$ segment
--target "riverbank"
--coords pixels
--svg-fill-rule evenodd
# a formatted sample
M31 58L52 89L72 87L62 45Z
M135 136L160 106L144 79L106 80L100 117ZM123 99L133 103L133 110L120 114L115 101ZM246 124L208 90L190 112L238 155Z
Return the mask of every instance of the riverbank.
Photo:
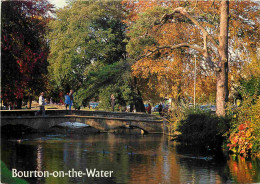
M174 140L190 145L203 147L206 149L216 150L220 149L224 149L234 154L244 156L245 158L250 157L260 157L260 101L259 99L253 103L245 101L243 105L229 110L226 117L217 117L214 113L213 115L210 111L206 111L199 108L187 108L179 109L177 113L168 114L168 119Z

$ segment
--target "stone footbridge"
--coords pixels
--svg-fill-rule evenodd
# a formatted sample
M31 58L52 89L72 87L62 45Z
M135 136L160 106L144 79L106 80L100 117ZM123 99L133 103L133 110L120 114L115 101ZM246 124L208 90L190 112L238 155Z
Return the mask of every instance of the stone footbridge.
M5 110L1 110L1 127L8 125L23 125L41 131L47 130L55 126L65 122L79 122L90 126L102 132L108 132L120 128L138 128L148 133L167 133L167 129L166 122L164 122L162 118L154 115L150 115L142 113L133 113L117 112L95 111L86 111L82 110L78 111L74 111L71 113L65 110L46 110L45 116L34 116L36 110L10 110L12 111Z

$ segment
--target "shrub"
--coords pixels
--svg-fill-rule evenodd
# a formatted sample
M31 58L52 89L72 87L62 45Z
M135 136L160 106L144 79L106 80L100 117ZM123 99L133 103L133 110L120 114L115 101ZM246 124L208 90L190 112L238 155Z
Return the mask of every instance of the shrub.
M192 145L213 149L220 149L224 139L224 135L228 130L230 123L228 118L220 118L212 114L210 110L203 110L198 107L194 108L179 104L175 107L179 107L171 113L169 115L169 119L171 126L171 130L175 131L173 133L174 139L185 144Z
M224 138L223 136L228 129L229 127L229 119L225 118L220 118L213 115L212 116L210 112L200 111L197 110L193 112L189 112L186 119L182 120L179 125L177 129L181 134L178 135L177 140L184 143L188 144L201 146L207 148L213 149L217 149L221 148Z
M240 154L244 156L249 156L251 155L256 156L260 156L260 96L256 97L254 96L250 96L252 97L245 98L240 107L237 108L235 112L235 116L232 121L232 125L231 127L228 147L233 153Z
M240 84L241 83L237 90L237 91L241 97L242 101L239 107L234 110L233 109L234 115L230 132L229 140L229 144L227 145L232 152L238 154L245 156L260 156L260 77L250 77L252 78L240 80Z

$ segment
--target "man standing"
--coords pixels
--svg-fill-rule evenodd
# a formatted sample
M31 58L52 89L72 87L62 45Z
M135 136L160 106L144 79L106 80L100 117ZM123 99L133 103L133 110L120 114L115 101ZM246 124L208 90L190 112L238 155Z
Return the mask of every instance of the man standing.
M73 94L73 90L71 88L69 95L70 101L69 106L69 110L71 110L71 106L73 105L73 97L74 99Z
M148 114L151 114L151 106L149 102L147 109Z
M44 115L45 117L45 105L46 105L44 97L44 92L41 92L39 99L39 102L40 110L35 113L35 115L38 115L39 112L41 112L43 117Z
M65 107L67 111L67 107L69 106L70 102L70 97L68 92L65 96Z
M113 94L112 93L111 97L110 101L111 99L111 104L113 112L114 112L115 100L115 98Z
M163 116L163 107L161 103L160 103L158 107L159 114L162 116Z

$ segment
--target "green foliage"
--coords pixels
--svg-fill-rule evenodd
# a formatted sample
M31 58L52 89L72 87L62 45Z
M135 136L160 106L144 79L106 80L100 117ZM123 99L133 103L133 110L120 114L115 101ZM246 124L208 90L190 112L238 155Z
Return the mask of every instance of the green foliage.
M192 109L194 108L191 108L186 110L184 114L185 114L184 119L180 121L177 127L177 132L178 130L179 134L177 137L177 141L179 141L188 144L200 146L206 148L217 149L221 148L224 139L223 135L225 134L228 129L229 123L229 119L225 118L221 118L214 115L212 115L210 111L203 111L198 108Z
M115 97L115 110L117 111L121 110L119 108L122 106L126 106L127 100L128 99L124 99L122 94L124 89L117 85L110 85L106 88L102 89L100 93L100 97L99 98L101 102L100 105L100 107L106 110L112 110L110 97L112 93Z
M245 157L252 155L256 156L260 156L260 100L259 89L260 83L259 85L260 78L254 78L254 77L246 82L245 81L241 84L245 87L240 90L243 100L240 106L233 110L234 111L233 116L229 139L229 144L227 145L232 152L238 154L244 155Z
M239 94L242 96L246 97L247 96L251 96L255 95L259 96L260 94L260 77L256 78L258 77L253 77L248 80L242 80L240 81L241 85L239 90Z
M124 13L120 2L116 1L76 1L71 3L71 6L57 11L57 18L49 24L51 30L48 36L50 40L51 53L49 59L50 67L49 65L50 79L51 83L56 87L52 90L61 90L66 91L71 88L75 90L74 96L75 96L74 102L76 106L86 105L90 100L101 101L99 107L106 109L110 109L110 96L113 92L116 98L116 105L123 106L130 103L134 103L134 96L138 96L131 84L132 79L130 74L131 66L130 61L125 60L125 44L126 46L125 25L121 22L124 17Z
M144 50L147 46L158 45L158 44L155 38L154 38L148 34L147 35L148 31L152 31L152 27L154 26L154 22L162 17L163 14L168 13L169 13L170 9L168 8L163 7L159 6L157 6L152 9L148 9L146 12L142 13L139 14L140 18L130 27L127 35L131 38L127 45L127 49L126 49L130 56L135 57L142 55L142 54Z
M108 110L111 108L110 101L110 97L112 93L115 96L116 108L120 106L125 106L133 102L133 97L134 93L131 88L130 85L131 78L130 74L129 67L126 61L120 61L113 64L109 65L100 66L88 72L87 79L82 88L75 93L75 102L81 105L86 101L94 100L98 100L101 102L98 107Z
M121 21L123 17L120 8L120 2L116 2L108 1L104 2L98 1L74 1L69 8L60 9L57 13L57 18L49 24L51 30L48 35L48 39L50 39L50 43L51 51L49 60L50 66L49 65L50 79L53 80L59 86L61 90L65 90L69 88L80 89L81 85L85 82L89 70L101 65L111 64L118 61L122 58L125 51L125 43L122 41L125 39L124 32L124 25Z
M16 178L12 177L12 173L7 167L3 161L1 161L1 182L11 184L27 184L26 180L18 178Z

